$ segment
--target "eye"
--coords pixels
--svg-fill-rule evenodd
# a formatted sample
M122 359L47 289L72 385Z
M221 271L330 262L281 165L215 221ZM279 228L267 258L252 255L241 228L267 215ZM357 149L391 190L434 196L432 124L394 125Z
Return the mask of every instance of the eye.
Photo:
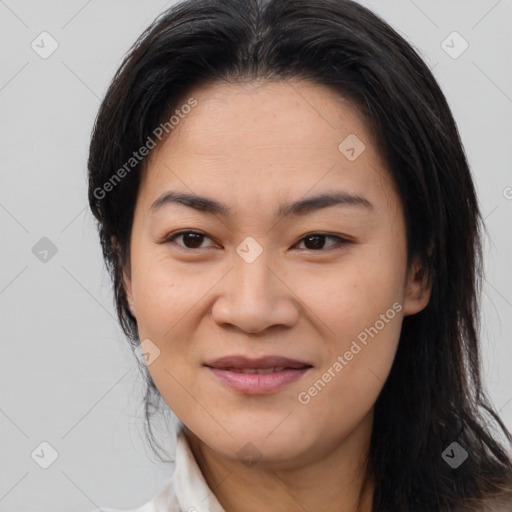
M306 246L305 249L316 251L324 249L326 239L332 239L337 241L337 243L332 244L328 247L339 246L344 245L350 243L350 241L338 236L319 233L311 233L301 238L300 244L303 240Z
M325 243L327 239L335 240L335 242L327 247L327 249L332 247L345 245L351 242L350 241L339 236L320 233L311 233L301 238L300 243L304 243L305 245L304 249L319 252L326 248ZM178 243L178 245L185 249L192 249L190 250L205 248L201 246L204 240L207 239L211 240L212 239L203 233L190 230L184 230L171 235L164 240L164 243L175 243L176 239L182 238L182 243Z
M198 232L188 230L175 233L169 237L164 241L167 243L174 242L178 238L182 237L183 243L185 245L177 244L186 249L196 249L201 248L201 244L205 238L210 239L205 234Z

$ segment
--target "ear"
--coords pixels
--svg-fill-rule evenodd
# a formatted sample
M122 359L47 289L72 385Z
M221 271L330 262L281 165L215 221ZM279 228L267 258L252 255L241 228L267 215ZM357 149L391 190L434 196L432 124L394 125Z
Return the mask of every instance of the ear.
M116 236L112 235L110 239L111 248L116 257L117 263L121 268L122 276L122 282L124 289L126 293L129 309L132 315L136 318L134 305L133 298L131 276L131 260L129 252L126 260L123 259L122 254L121 246Z
M123 280L124 288L126 293L129 309L132 315L136 318L134 303L133 298L132 286L131 277L131 270L128 262L128 266L123 267Z
M423 265L416 259L411 266L406 279L404 294L404 316L412 315L421 311L427 306L430 299L432 286L427 272Z

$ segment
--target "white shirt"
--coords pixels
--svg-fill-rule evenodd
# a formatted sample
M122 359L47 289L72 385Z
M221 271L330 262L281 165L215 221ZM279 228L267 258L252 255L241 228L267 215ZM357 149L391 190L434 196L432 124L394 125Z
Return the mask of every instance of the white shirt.
M150 501L134 509L125 510L105 508L97 509L90 512L225 512L208 486L196 461L182 429L179 429L177 438L175 458L175 470L171 478Z

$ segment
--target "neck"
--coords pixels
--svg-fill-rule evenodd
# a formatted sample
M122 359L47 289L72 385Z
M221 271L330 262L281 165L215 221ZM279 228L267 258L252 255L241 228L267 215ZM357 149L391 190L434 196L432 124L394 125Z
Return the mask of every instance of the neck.
M366 467L366 455L368 451L373 418L372 411L362 421L354 431L334 447L328 453L305 457L302 463L297 463L283 469L282 465L277 469L261 460L254 466L248 467L239 461L225 458L206 445L189 430L185 428L185 433L192 451L207 483L226 512L259 512L263 510L270 512L288 512L320 510L324 512L371 512L372 508L374 484L371 478L365 481Z

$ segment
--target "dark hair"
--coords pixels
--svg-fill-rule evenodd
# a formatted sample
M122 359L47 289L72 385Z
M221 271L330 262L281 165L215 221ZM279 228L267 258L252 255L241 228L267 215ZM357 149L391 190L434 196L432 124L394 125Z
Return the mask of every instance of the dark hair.
M367 473L375 480L374 512L454 511L509 491L512 462L496 434L512 439L485 394L481 380L478 334L482 269L481 228L483 224L466 156L449 105L430 71L414 49L383 20L364 7L350 0L187 0L171 7L154 21L133 46L115 76L101 106L93 132L89 158L89 204L98 224L104 259L113 280L117 312L123 329L134 348L139 344L136 321L129 311L121 271L129 259L130 234L140 178L146 162L143 158L119 179L119 172L137 149L144 146L160 124L166 122L193 87L220 81L239 83L262 79L270 81L305 80L332 88L352 102L363 116L394 179L403 202L409 265L416 256L432 286L430 302L422 312L404 318L397 353L389 376L376 402ZM455 471L440 456L453 441L470 453L468 459ZM151 403L161 398L144 364L140 364L148 384L145 400L146 425L151 438Z

